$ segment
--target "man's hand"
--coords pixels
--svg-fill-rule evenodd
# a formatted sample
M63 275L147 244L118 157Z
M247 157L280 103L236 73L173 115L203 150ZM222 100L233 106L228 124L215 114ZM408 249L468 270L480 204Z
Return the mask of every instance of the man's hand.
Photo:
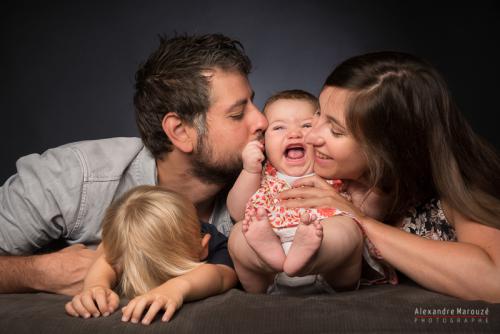
M254 174L260 174L262 170L262 162L264 161L265 157L263 153L264 149L264 144L256 140L253 140L248 143L243 150L242 154L243 164L243 169L248 172Z
M102 286L93 286L85 290L73 297L72 301L67 303L65 307L67 313L72 316L77 317L89 318L91 316L96 317L103 316L107 316L115 311L119 304L119 297L114 291L109 288Z
M122 321L130 321L133 323L138 323L142 317L141 323L145 325L149 325L159 311L163 310L165 311L161 321L169 321L172 317L176 310L182 306L184 298L180 290L176 288L175 284L168 284L173 282L167 282L143 295L133 298L122 310L123 314ZM142 316L146 308L150 307L143 317Z
M80 292L83 287L83 281L88 270L92 264L97 258L98 253L88 248L81 244L75 244L57 252L35 256L33 258L34 271L38 274L33 277L33 285L36 290L68 295L73 296Z

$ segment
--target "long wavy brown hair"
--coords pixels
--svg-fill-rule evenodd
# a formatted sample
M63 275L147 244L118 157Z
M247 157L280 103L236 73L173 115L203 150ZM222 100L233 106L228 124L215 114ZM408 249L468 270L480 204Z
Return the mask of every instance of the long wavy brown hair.
M393 224L400 220L410 208L434 197L442 199L465 216L485 225L500 228L500 158L495 149L474 133L452 98L445 81L433 66L423 60L408 54L388 51L365 54L348 59L339 65L327 78L325 85L347 89L353 92L346 111L346 124L355 139L361 143L368 160L368 177L373 188L380 188L391 196L391 205L384 221Z

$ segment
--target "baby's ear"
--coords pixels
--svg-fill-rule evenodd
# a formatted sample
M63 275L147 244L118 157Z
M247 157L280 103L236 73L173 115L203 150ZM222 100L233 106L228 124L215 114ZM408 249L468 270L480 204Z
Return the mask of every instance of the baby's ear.
M208 233L204 235L201 240L201 245L202 247L200 255L200 261L201 261L205 260L208 256L209 250L209 241L211 237L212 236Z

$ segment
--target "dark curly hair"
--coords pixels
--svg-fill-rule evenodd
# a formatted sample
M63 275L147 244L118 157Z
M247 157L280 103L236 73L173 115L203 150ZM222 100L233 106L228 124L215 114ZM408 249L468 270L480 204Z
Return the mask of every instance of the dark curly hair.
M136 116L136 121L144 144L156 158L161 158L163 154L172 151L172 144L162 129L162 121L167 112L174 112L183 120L196 127L198 133L203 134L205 130L206 113L210 105L209 86L208 78L203 72L213 69L220 69L226 71L236 71L246 76L251 72L251 63L240 42L220 34L208 34L206 35L184 35L172 37L160 36L160 46L137 71L136 78L134 101Z

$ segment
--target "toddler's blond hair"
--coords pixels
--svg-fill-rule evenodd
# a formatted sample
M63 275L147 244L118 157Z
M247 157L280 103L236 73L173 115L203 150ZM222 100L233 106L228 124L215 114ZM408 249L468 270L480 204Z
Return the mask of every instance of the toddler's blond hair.
M186 273L200 265L201 243L201 227L197 216L195 207L183 196L157 186L138 186L125 194L112 204L107 210L103 221L102 240L106 259L121 275L119 286L122 294L130 298L145 293L172 278Z

